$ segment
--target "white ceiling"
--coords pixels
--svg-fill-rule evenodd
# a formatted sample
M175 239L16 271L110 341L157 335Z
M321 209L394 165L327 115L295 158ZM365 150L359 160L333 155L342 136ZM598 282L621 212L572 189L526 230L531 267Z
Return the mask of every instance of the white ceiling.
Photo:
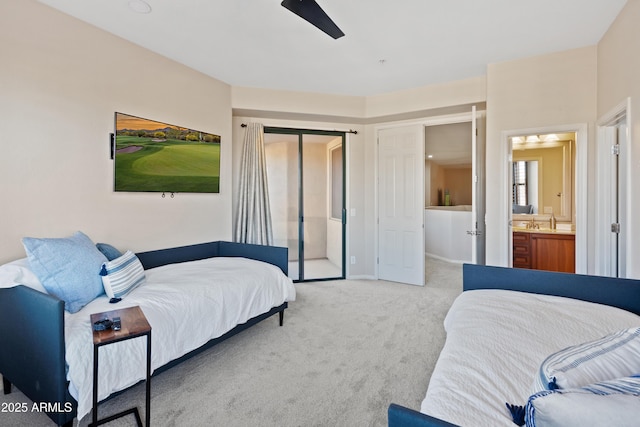
M316 0L346 35L338 40L333 39L281 6L279 0L146 0L153 10L148 14L135 13L128 6L129 0L38 0L44 3L130 41L234 86L239 86L362 96L366 96L484 75L487 64L597 44L627 0Z

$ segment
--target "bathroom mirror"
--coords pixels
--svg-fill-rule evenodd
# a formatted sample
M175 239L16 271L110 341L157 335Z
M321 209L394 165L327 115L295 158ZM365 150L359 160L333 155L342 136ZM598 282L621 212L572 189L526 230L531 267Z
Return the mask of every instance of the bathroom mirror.
M533 135L511 138L512 150L512 216L514 221L526 221L538 217L546 219L553 213L558 221L572 222L574 175L574 149L575 133L565 134Z

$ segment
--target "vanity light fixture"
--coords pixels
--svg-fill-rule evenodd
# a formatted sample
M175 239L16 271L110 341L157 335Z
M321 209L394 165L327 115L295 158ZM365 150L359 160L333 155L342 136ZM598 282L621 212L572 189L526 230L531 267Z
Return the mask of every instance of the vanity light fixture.
M147 14L151 12L152 8L151 7L146 1L142 0L129 0L128 3L129 8L133 11L137 13L143 14Z
M434 155L430 154L426 156L430 159L434 157L432 156Z
M541 141L538 135L530 135L526 137L525 142L530 143L540 142Z

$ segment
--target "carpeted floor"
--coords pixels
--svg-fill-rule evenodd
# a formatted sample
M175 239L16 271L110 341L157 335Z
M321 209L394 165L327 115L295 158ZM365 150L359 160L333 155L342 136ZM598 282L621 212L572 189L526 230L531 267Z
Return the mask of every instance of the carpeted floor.
M430 375L445 338L442 322L451 302L462 290L461 266L427 258L426 287L418 287L382 281L348 280L297 284L298 297L285 312L285 325L278 328L276 316L152 378L151 425L159 426L386 426L388 406L392 401L418 410L426 391ZM144 383L138 385L98 406L100 418L131 406L138 406L144 419ZM34 413L0 413L0 426L26 426L53 425L45 415ZM0 402L30 402L18 391L0 397ZM106 424L113 427L136 425L132 416ZM77 424L85 427L90 421L89 414Z

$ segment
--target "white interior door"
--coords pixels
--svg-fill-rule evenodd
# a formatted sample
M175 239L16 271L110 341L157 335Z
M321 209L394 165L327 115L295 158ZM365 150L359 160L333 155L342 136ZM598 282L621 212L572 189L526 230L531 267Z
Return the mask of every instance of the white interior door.
M595 274L614 277L627 277L627 242L629 237L628 206L627 202L628 186L627 119L625 110L614 117L599 128L598 157L599 161L597 174L598 188L596 199L597 210L596 251L596 261Z
M485 142L485 131L484 118L478 116L475 105L472 108L472 211L472 221L470 225L471 229L466 232L472 236L472 263L477 264L485 264L485 218L484 171L482 166L484 162Z
M626 186L625 153L626 143L625 139L626 133L626 122L624 118L614 127L610 127L606 129L607 140L611 143L611 151L609 157L609 174L610 178L609 187L609 193L610 197L608 209L609 220L607 222L611 223L611 230L609 242L609 264L606 268L606 272L608 276L617 277L626 277L626 232L627 224L625 219L626 207Z
M613 147L620 147L617 138L617 127L611 127L606 129L607 138L610 143L611 151L607 157L609 160L608 188L609 198L607 205L607 209L608 221L611 225L611 232L609 235L608 253L609 251L608 262L606 268L606 275L614 277L618 277L619 243L619 231L615 228L619 227L618 212L618 200L619 196L618 191L619 180L618 161L619 161L618 154L614 153Z
M380 130L378 134L378 273L379 279L423 286L424 282L424 131L423 124Z
M628 196L629 170L628 166L629 152L629 144L627 140L628 130L626 117L619 123L618 130L618 142L619 146L618 165L618 203L617 207L618 211L618 219L619 229L617 243L618 254L617 277L628 278L627 268L629 260L627 248L630 235L629 229L628 200Z

